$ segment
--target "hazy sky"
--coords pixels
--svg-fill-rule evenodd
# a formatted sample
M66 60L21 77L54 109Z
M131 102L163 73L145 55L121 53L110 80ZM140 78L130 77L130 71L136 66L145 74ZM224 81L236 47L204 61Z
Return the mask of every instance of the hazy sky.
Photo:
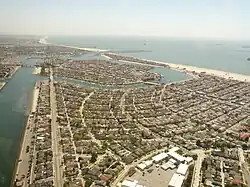
M250 0L0 0L0 33L11 34L18 34L63 35L144 35L192 37L227 38L234 39L250 39Z

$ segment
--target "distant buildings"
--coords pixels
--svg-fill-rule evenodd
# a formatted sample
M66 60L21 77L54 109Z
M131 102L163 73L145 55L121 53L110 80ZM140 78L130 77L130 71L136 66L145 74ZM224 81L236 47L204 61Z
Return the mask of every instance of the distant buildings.
M0 47L0 61L3 57L4 59L4 49Z

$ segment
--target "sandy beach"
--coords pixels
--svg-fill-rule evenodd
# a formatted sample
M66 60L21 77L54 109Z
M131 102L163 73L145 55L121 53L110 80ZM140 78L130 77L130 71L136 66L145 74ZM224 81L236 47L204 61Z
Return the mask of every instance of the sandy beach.
M136 58L142 60L144 60L150 62L167 65L171 69L178 71L187 73L188 74L193 75L196 73L206 73L206 74L220 77L228 79L232 79L234 80L250 82L250 76L246 75L229 72L205 68L203 68L192 66L180 64L176 64L160 61L149 60L140 58ZM92 48L82 48L71 46L64 45L60 45L50 44L51 45L59 46L64 47L72 48L82 50L93 52L105 52L109 51L107 50ZM42 39L38 42L45 44L49 44L50 43L47 43L46 39ZM103 54L102 54L103 57L111 59ZM119 57L119 54L111 53L110 54L118 55ZM131 60L130 63L132 62Z
M107 52L108 50L99 49L95 48L84 48L72 46L62 45L55 44L49 43L47 41L47 37L40 39L39 42L41 44L48 45L52 45L60 47L64 47L68 48L77 49L90 52Z
M177 71L183 72L191 75L195 75L195 73L204 73L209 75L216 76L228 79L238 80L239 81L250 82L250 76L246 75L229 72L205 68L203 68L192 66L180 64L176 64L160 61L149 60L141 58L135 58L137 59L149 62L166 65L171 69ZM120 55L113 53L109 53L111 54L119 56ZM106 58L110 58L105 55L102 55ZM133 63L137 63L136 61ZM134 61L129 61L132 62Z
M3 87L6 85L6 82L1 82L0 85L0 90L4 88Z
M33 97L32 106L31 111L32 113L36 111L38 97L39 95L39 88L36 86L34 90Z
M13 183L16 182L17 182L23 186L28 186L27 181L28 180L23 180L26 176L28 172L30 163L30 152L32 137L33 136L32 127L34 124L34 117L32 113L36 111L37 102L39 93L39 89L37 86L37 82L33 92L32 104L31 109L31 113L28 118L27 121L25 129L23 135L22 141L20 145L20 153L17 162L15 170L15 174L13 177Z
M165 62L157 61L150 61L156 63L168 65L170 68L171 69L178 71L190 73L194 72L195 73L206 73L206 74L220 77L228 79L232 79L234 80L250 82L250 76L246 75L229 72L222 71L218 70L204 68L200 68L198 67L185 65L179 64L174 64Z
M32 73L32 74L36 75L40 74L41 70L41 67L35 67Z

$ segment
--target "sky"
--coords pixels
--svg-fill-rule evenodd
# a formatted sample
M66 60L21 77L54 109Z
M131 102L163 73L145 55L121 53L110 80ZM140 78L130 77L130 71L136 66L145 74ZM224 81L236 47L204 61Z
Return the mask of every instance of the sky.
M250 39L250 14L249 10L250 4L250 0L0 0L0 34L23 34L46 35L130 35L157 36L211 38L246 39Z

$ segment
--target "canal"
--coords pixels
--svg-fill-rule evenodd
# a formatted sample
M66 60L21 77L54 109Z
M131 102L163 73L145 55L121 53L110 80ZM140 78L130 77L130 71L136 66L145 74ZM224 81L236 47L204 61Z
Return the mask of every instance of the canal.
M0 187L9 187L11 182L12 176L15 166L16 159L18 156L21 140L25 125L27 116L29 112L29 104L31 104L32 95L34 86L36 81L41 80L46 78L42 77L32 74L33 68L28 68L22 67L16 73L8 82L5 86L0 92ZM157 69L152 70L165 76L161 83L164 82L172 82L181 80L189 78L189 77L178 72L174 72L167 70L164 68ZM31 59L23 58L25 64L30 65L34 65L38 63L43 62L36 59ZM74 59L82 59L83 57L89 59L96 58L96 55L91 54L87 55L83 55ZM72 83L79 84L85 86L90 86L89 83L75 80L71 80ZM136 85L139 87L144 85Z
M28 112L28 106L30 102L31 102L29 98L32 98L32 92L36 81L40 79L40 77L32 74L33 68L21 68L8 82L5 86L0 92L0 154L0 187L9 187L15 165L16 158L19 151L20 142L26 119Z

